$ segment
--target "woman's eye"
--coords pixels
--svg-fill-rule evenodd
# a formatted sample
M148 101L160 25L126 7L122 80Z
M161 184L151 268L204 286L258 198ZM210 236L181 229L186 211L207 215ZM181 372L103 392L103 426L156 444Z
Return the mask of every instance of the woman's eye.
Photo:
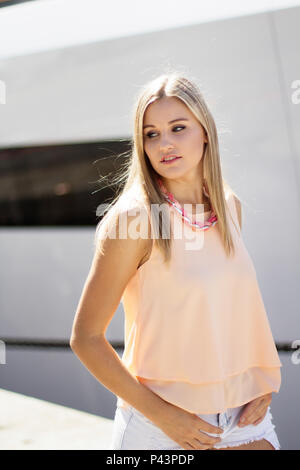
M174 126L172 130L175 131L173 130L180 128L178 129L183 129L186 127L184 126ZM148 132L146 135L146 137L151 138L152 134L155 134L155 132Z
M173 130L177 128L183 129L186 127L184 126L175 126L173 129Z
M154 132L150 132L146 134L146 137L151 138L151 136L153 133Z

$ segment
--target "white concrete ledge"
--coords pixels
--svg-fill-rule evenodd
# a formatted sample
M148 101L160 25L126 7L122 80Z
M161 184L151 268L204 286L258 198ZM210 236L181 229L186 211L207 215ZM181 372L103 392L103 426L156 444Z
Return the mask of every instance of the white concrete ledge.
M113 420L101 417L81 411L2 389L0 389L0 450L70 450L94 450L109 449L110 440L112 435Z

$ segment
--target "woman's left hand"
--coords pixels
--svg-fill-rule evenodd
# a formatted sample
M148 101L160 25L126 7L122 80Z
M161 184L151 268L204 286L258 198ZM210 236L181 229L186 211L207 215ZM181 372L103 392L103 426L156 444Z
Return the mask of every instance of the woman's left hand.
M272 400L272 392L265 395L259 397L248 403L244 408L239 420L238 424L239 428L250 424L255 425L259 424L264 418L266 414L268 407ZM241 420L244 418L244 421Z

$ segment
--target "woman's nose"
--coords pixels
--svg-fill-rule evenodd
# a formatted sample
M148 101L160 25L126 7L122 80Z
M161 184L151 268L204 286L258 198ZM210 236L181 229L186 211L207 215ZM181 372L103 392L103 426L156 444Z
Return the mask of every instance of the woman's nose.
M165 139L162 138L160 142L160 147L162 152L169 152L170 150L174 150L174 146L169 140L165 138Z
M167 135L162 133L161 136L160 141L160 145L162 149L167 148L172 148L174 147L172 142L172 138L171 140L170 135Z
M169 145L165 146L161 146L161 153L165 154L169 153L174 152L174 147L172 146Z

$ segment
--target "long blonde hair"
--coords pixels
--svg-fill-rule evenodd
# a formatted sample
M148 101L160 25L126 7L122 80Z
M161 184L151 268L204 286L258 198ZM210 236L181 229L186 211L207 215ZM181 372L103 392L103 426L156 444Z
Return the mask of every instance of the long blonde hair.
M166 203L165 199L161 192L156 179L157 173L152 166L144 150L143 131L144 112L149 104L166 96L179 98L190 109L206 131L208 139L203 155L203 175L209 195L211 204L218 219L217 226L227 257L235 252L232 235L230 231L225 208L226 207L225 192L229 191L236 195L222 176L220 160L218 136L214 119L207 106L198 86L185 76L176 72L169 72L161 75L145 84L137 97L134 105L133 120L134 128L131 149L128 153L128 160L110 184L120 184L125 180L125 184L110 204L106 205L105 215L97 225L94 242L99 250L103 250L99 242L99 230L108 224L115 223L118 213L119 201L130 194L141 201L143 200L148 213L153 204L161 205ZM163 232L163 221L169 223L168 219L162 218L162 222L156 217L151 217L152 230L156 235L154 242L163 255L165 262L169 262L171 254L171 238L163 238L159 235Z

